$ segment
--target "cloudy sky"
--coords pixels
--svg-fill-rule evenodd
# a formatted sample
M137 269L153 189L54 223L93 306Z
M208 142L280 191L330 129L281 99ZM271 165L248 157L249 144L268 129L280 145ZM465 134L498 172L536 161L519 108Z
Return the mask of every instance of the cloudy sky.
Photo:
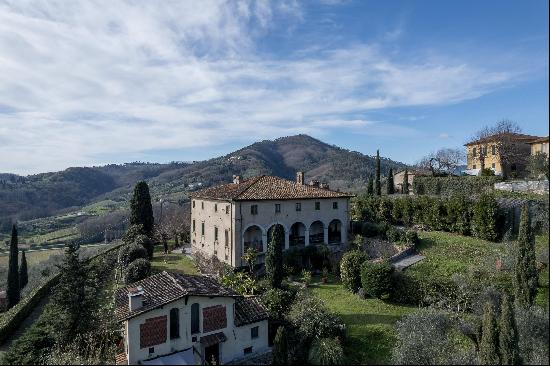
M0 1L0 171L27 174L63 169L67 167L136 161L178 161L199 160L223 154L258 140L305 133L327 142L371 155L380 147L382 155L410 164L436 148L460 146L481 126L506 118L516 120L526 133L548 135L548 2L543 0L521 1L303 1L78 1Z

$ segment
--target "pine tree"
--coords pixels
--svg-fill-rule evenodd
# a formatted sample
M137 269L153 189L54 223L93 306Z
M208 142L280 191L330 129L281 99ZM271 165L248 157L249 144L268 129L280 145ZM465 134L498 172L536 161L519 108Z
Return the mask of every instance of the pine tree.
M491 303L487 302L484 307L484 312L482 324L482 332L479 351L480 363L483 365L496 365L500 364L498 352L498 331L494 307Z
M368 195L373 195L374 193L374 180L372 176L370 176L368 181L367 192Z
M380 172L380 161L379 150L377 150L376 162L375 181L375 194L380 197L381 193Z
M279 326L277 330L276 335L274 339L272 355L272 365L288 365L288 341L285 326Z
M96 295L91 285L90 270L85 262L79 259L78 245L70 244L66 247L64 262L59 266L60 272L59 281L53 293L53 304L59 312L57 319L56 330L62 342L68 342L77 335L82 334L93 328L94 319L93 314L94 305L96 300Z
M267 278L273 288L280 288L283 277L283 260L284 232L284 228L278 224L273 228L271 237L268 246L265 262Z
M403 194L409 194L409 186L408 169L405 169L403 181Z
M130 217L130 225L142 225L144 232L148 237L153 238L153 233L154 219L149 188L146 182L142 181L136 184L130 206L131 210Z
M504 295L503 301L501 307L501 311L499 323L499 351L501 359L501 363L504 365L520 365L519 346L519 338L513 307L508 295Z
M12 228L10 247L9 260L9 264L7 284L7 305L8 309L16 305L20 300L20 285L19 281L18 258L18 232L15 223Z
M390 168L387 180L387 189L386 187L387 193L388 195L393 194L395 193L394 189L394 185L393 170L394 169Z
M522 208L519 232L517 242L514 283L515 285L516 298L519 303L525 306L531 306L537 293L538 279L538 273L536 267L536 259L534 237L531 228L531 222L529 210L529 206L526 202Z
M21 263L19 269L19 275L20 289L22 289L27 285L28 281L28 272L25 251L23 251L22 254Z

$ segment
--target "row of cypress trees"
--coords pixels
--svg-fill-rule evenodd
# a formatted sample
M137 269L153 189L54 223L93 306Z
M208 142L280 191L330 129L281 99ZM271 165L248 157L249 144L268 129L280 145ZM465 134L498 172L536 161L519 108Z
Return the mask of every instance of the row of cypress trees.
M375 175L373 179L372 175L369 179L367 186L367 194L381 196L382 192L381 182L380 157L379 150L377 150L376 159L376 164ZM386 180L386 193L389 195L395 193L393 170L394 169L390 168L388 176ZM408 176L408 171L409 170L405 169L403 185L403 193L408 195L409 191Z
M18 242L18 232L17 227L14 223L12 227L11 239L10 243L9 264L7 284L7 309L11 308L17 304L20 300L21 294L20 296L21 290L28 284L28 272L25 251L22 252L21 264L19 266L19 262L18 255L19 257Z

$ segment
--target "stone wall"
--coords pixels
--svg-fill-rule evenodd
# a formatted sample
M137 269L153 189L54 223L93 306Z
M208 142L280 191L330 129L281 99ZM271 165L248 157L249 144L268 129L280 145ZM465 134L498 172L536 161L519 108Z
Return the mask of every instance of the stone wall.
M549 183L546 179L542 181L523 181L507 182L503 182L495 183L494 186L495 189L500 190L512 192L525 192L539 194L544 194L549 192Z

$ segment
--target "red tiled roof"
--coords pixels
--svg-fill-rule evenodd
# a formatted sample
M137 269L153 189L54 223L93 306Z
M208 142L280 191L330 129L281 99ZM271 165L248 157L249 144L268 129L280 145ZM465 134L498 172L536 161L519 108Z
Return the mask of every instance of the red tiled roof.
M179 299L187 295L204 296L212 296L235 297L240 296L234 291L219 284L215 279L205 276L186 275L175 273L162 272L151 276L145 279L119 289L116 291L115 296L116 307L115 312L116 317L119 321L126 320L153 309ZM129 309L128 291L140 285L143 290L143 306L133 311Z
M542 137L528 143L531 144L540 143L549 142L549 136L545 136L547 137Z
M235 326L241 326L257 322L263 320L268 319L268 314L266 309L257 297L242 297L236 299L235 306Z
M233 183L226 184L208 188L195 192L190 195L193 198L228 200L238 201L247 200L274 200L297 199L324 198L338 198L353 197L353 195L347 193L334 191L310 185L301 184L277 177L264 175L253 177L240 182L239 184Z
M536 136L516 133L501 133L482 138L477 140L466 143L464 146L476 145L480 143L491 142L495 141L499 138L507 137L518 141L522 141L526 143L529 143L533 141L541 138L540 136Z
M126 357L126 353L120 353L115 356L115 364L118 365L128 365L128 362Z

